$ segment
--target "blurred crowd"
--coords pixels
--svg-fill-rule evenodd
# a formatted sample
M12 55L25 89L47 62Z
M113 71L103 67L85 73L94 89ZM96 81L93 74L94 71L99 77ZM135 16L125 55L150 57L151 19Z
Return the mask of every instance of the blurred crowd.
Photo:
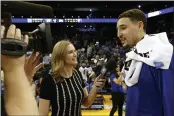
M85 34L85 36L77 35L71 37L67 35L64 35L64 37L61 37L57 40L65 39L70 41L75 45L77 52L78 65L77 68L82 74L85 83L91 83L94 79L90 77L95 77L99 74L102 67L107 61L110 57L114 56L116 57L118 62L117 63L120 67L120 72L124 63L125 57L125 53L129 51L129 48L126 49L122 47L120 43L119 42L118 37L117 40L114 36L114 38L103 41L99 41L96 39L91 39L90 37L95 38L89 33ZM38 100L39 96L39 90L42 79L44 75L48 74L48 72L50 69L50 64L45 64L43 69L42 67L35 75L33 82L33 89L35 89L34 95L35 94ZM167 31L168 37L170 42L174 45L173 33L172 30L168 32ZM3 82L3 78L1 78L1 92L3 95L4 87ZM109 78L106 85L106 88L110 88ZM83 41L80 40L84 38L88 38L87 39L83 39L85 40ZM3 77L3 74L1 70L1 77ZM159 30L155 31L158 32L158 31ZM109 73L108 76L109 77Z

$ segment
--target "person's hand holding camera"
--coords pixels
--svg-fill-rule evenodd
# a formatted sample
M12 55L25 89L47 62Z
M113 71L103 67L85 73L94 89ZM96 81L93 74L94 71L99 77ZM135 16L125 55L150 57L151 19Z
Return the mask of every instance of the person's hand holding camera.
M24 70L25 56L26 55L24 55L20 57L16 57L4 55L1 54L2 62L2 68L5 74L7 72L12 72L16 70ZM6 37L4 36L5 32L5 27L3 26L1 26L1 39L17 39L21 40L21 30L15 27L17 26L13 25L10 25L9 29L8 29ZM28 37L26 34L24 37L24 42L28 44Z
M39 56L35 55L31 55L27 61L26 58L25 54L22 56L16 56L2 55L1 53L2 63L2 69L4 72L5 92L5 104L6 110L8 115L39 115L39 113L37 107L36 101L33 94L31 87L28 81L32 73L35 68L35 66L38 62ZM1 41L3 41L3 39L17 39L23 41L28 44L28 37L26 34L22 40L21 30L17 28L16 27L16 26L12 24L7 31L7 35L5 35L5 27L3 26L1 26ZM37 53L32 53L35 54Z
M21 56L14 56L16 57L13 56L1 55L2 61L2 68L4 72L12 72L18 70L25 70L26 75L29 81L30 81L36 72L42 67L43 67L43 63L41 63L38 65L40 58L40 54L37 52L32 52L32 53L29 57L25 57L25 55ZM25 34L24 39L22 39L21 30L17 28L16 27L15 25L11 25L8 30L5 39L18 39L22 41L23 41L28 44L28 35L26 35ZM1 26L1 39L4 39L5 29L5 27L3 26Z

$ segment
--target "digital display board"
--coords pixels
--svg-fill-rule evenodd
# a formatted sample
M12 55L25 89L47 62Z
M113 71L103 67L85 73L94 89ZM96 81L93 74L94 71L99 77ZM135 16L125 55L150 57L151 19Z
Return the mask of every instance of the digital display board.
M15 23L40 23L44 22L51 23L115 23L117 22L117 18L89 18L91 19L83 18L64 18L66 19L60 18L61 19L57 18L12 18L12 22ZM163 9L158 11L151 12L146 14L146 17L149 18L165 14L174 12L174 7L170 7L170 8Z

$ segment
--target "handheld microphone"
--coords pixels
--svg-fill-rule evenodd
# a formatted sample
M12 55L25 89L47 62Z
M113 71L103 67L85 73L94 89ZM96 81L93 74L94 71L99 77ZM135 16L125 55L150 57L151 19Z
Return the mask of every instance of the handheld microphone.
M99 74L100 78L105 78L106 73L112 70L116 67L116 62L117 62L116 58L112 57L111 57L102 68L100 72L100 76Z

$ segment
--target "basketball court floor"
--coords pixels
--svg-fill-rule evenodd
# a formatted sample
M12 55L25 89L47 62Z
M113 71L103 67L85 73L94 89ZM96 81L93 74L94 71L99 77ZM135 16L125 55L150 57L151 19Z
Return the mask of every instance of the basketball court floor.
M112 107L112 101L110 100L111 96L112 95L103 95L105 101L104 102L104 109L102 110L82 110L82 116L109 116L110 111ZM114 116L118 116L118 111L117 113L116 111ZM125 116L125 112L123 110L123 116Z
M103 95L104 99L104 109L102 110L82 110L82 116L109 116L110 111L112 107L111 95ZM118 116L118 112L115 112L114 116ZM123 110L123 116L125 116L125 112ZM51 116L51 111L50 114Z

